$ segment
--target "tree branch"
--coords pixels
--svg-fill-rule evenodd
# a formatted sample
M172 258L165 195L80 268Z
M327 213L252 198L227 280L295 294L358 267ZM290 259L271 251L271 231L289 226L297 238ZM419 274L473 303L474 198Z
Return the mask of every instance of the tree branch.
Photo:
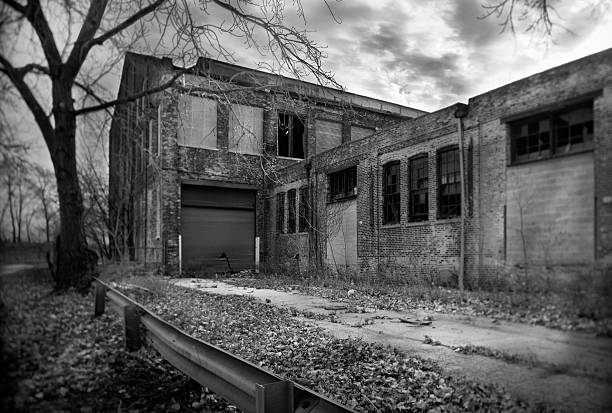
M52 125L45 113L45 111L37 100L29 87L24 80L24 76L27 72L21 68L21 72L17 69L13 67L11 63L2 55L0 55L0 72L4 73L11 81L22 97L34 116L34 117L51 152L55 146L55 133Z
M148 14L156 10L165 0L156 0L155 2L144 8L140 10L136 13L112 29L111 29L99 36L89 41L85 46L89 50L94 46L103 44L107 40L130 26L135 23Z
M40 5L39 0L29 0L26 6L21 6L21 10L15 9L22 13L28 20L37 34L47 61L51 70L51 73L55 75L59 73L59 69L62 63L60 54L57 48L53 34L45 17ZM14 1L10 1L10 3L15 3Z
M186 72L182 70L173 75L171 79L162 84L158 86L130 96L116 99L112 101L107 102L97 105L84 108L74 111L75 116L81 115L100 110L106 109L113 106L118 105L136 100L142 97L151 95L162 91L172 86L178 77L179 77Z
M65 64L65 73L70 79L75 78L81 67L85 59L90 48L88 45L99 28L109 0L95 0L90 3L88 11L80 31L75 42L72 50Z

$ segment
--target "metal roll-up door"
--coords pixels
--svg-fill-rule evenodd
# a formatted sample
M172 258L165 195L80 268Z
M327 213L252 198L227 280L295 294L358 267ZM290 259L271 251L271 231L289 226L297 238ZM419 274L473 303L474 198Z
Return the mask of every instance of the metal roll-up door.
M231 271L237 271L254 268L255 232L255 191L242 189L182 185L181 225L182 245L182 267L184 271L192 271L204 274L210 274Z

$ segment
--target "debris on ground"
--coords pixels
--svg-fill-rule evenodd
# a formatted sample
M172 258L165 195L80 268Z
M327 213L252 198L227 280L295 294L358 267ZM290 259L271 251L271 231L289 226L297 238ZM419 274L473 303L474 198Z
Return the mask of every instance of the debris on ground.
M267 305L247 296L219 296L196 290L171 286L162 297L134 290L127 293L172 324L184 331L272 371L281 376L308 387L359 411L529 411L541 409L512 397L501 388L447 376L436 363L390 348L356 339L336 339L315 325L292 317L292 310Z
M93 294L84 295L71 291L61 294L53 294L50 274L44 270L30 270L2 277L0 292L1 353L0 358L0 412L148 412L191 411L195 402L198 406L197 412L236 412L230 405L169 365L153 350L130 353L123 350L123 330L121 320L112 310L93 320ZM136 288L129 290L150 295L150 291Z

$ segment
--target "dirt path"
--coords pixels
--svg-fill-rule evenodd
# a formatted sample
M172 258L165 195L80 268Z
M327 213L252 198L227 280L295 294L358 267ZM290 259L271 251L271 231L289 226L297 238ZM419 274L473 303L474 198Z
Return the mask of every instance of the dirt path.
M250 295L262 301L268 300L274 305L334 316L334 322L309 319L339 338L356 337L372 342L391 345L405 352L434 360L450 374L488 383L496 383L518 397L536 402L547 402L561 411L583 412L612 411L612 339L595 337L580 333L559 331L537 326L493 321L487 318L459 316L427 312L393 312L364 308L358 313L347 311L346 304L293 292L238 287L226 283L200 279L180 279L175 284L218 294ZM494 355L464 354L454 350L469 344L496 351ZM429 321L430 325L420 325Z

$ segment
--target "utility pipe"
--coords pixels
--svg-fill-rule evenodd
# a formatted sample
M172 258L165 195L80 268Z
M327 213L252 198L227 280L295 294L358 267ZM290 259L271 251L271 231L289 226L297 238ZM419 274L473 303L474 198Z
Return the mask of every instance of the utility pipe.
M460 232L460 258L459 265L458 286L460 290L464 290L465 268L465 226L467 211L467 197L464 160L464 149L463 145L464 137L464 129L463 118L468 114L468 105L457 103L454 115L457 120L458 135L460 174L461 196Z

